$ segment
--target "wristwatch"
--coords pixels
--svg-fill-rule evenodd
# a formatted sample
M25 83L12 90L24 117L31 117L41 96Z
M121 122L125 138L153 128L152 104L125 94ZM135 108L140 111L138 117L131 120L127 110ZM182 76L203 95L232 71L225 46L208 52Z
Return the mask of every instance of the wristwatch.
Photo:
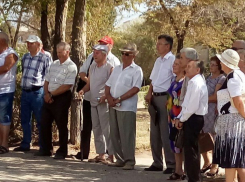
M121 97L118 97L118 98L121 103Z

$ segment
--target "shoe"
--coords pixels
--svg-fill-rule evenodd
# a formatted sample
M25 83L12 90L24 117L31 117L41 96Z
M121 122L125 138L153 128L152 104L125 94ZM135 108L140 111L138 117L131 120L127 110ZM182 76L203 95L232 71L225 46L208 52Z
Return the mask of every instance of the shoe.
M163 169L164 168L159 168L152 165L148 168L145 168L144 171L162 171Z
M81 159L81 152L78 152L74 157L77 159Z
M13 149L15 150L12 151L24 151L22 152L30 151L30 148L24 148L20 146Z
M124 167L124 163L120 161L117 160L115 163L109 163L108 166L115 167Z
M0 154L4 154L9 152L9 149L3 146L0 146Z
M180 175L176 173L172 173L172 175L166 180L185 180L186 179L186 175L184 174Z
M121 168L124 170L133 170L135 168L133 167L135 166L126 164Z
M64 156L60 154L58 154L56 153L54 157L54 159L58 160L65 159L65 156Z
M95 162L93 163L105 162L106 160L101 158L98 156L96 156L96 157L88 160L88 162Z
M168 168L162 172L164 173L162 174L172 174L174 172L174 168Z
M215 173L208 172L207 171L206 176L212 178L217 176L219 172L219 168L217 168Z
M35 156L52 156L52 153L51 152L47 152L41 151L40 150L33 155Z
M106 161L101 161L103 164L108 165L114 163L112 159L111 158L107 158L107 159L104 160Z
M207 166L202 168L200 171L200 173L204 173L210 169L211 169L212 165L213 164L211 164Z

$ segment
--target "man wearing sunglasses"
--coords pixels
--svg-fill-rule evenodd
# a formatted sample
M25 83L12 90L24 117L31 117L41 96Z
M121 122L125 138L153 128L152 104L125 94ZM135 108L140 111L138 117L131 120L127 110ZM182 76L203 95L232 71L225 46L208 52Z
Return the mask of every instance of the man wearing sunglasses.
M163 174L170 174L173 172L175 165L175 160L173 152L171 151L169 139L168 117L166 104L167 102L167 91L170 87L171 81L174 77L173 71L172 69L175 58L171 51L173 43L173 38L168 35L159 35L156 46L157 51L160 56L157 59L155 63L150 77L151 81L150 87L145 99L149 106L148 110L151 117L150 128L150 138L153 161L154 161L150 167L143 169L146 171L163 171L163 158L162 149L164 149L165 160L167 167Z
M245 50L245 41L243 40L237 40L233 42L231 50L232 49L236 51L241 50Z
M118 167L123 167L124 170L130 170L134 169L135 161L135 148L136 126L136 114L138 97L137 94L140 90L143 78L143 73L141 68L133 62L138 52L136 44L129 44L120 49L122 56L122 64L114 68L113 72L106 83L105 92L106 97L108 101L110 107L109 111L110 119L109 118L110 126L110 134L116 162L108 165Z

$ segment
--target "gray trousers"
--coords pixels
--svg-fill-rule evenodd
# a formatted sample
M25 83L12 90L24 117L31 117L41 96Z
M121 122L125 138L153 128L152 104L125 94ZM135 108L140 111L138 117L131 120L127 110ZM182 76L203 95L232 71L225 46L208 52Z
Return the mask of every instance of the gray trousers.
M97 155L98 154L105 154L107 149L109 155L113 155L112 143L111 142L110 133L109 116L109 112L108 107L106 103L102 103L94 107L95 106L91 106L92 127L92 128L94 136L95 147Z
M111 131L110 131L113 148L115 157L119 163L120 162L125 163L125 164L134 166L135 164L135 155L136 125L136 113L131 111L118 111L112 108L109 109L110 117L110 125Z
M153 94L152 98L151 103L149 106L148 110L151 117L150 128L150 140L153 159L153 161L154 161L152 165L156 167L161 168L163 167L163 161L162 148L164 149L165 161L168 168L174 168L175 166L175 161L174 154L171 149L170 144L169 136L168 117L166 105L167 100L167 96L154 96Z

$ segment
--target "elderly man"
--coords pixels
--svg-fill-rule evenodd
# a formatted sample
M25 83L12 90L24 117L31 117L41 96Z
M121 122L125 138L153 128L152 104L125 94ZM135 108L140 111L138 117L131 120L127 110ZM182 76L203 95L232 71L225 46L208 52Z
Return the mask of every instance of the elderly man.
M92 127L94 135L94 139L97 156L93 159L89 159L89 162L94 162L113 163L113 154L110 133L109 116L107 104L105 101L105 84L109 77L114 67L107 61L108 47L105 45L97 45L93 47L93 55L95 62L95 64L90 65L88 81L84 88L79 92L82 96L86 92L90 90L91 98L90 96L91 109L92 123ZM106 150L108 150L109 157L106 160Z
M59 143L60 147L56 152L54 159L63 159L67 156L68 150L67 146L68 140L68 130L67 126L68 122L68 115L72 97L71 91L73 87L77 73L77 68L74 62L70 59L69 55L70 49L70 45L65 42L60 42L57 46L57 52L58 60L56 60L51 64L50 69L48 73L45 77L44 92L45 92L43 110L41 124L42 149L40 149L38 153L34 154L37 156L51 156L53 148L52 145L52 126L53 120L55 120L59 133Z
M184 147L185 169L187 173L188 182L196 182L200 181L200 155L198 149L198 137L200 132L203 127L204 123L204 116L207 112L208 106L208 93L206 84L205 80L202 75L204 71L204 61L189 61L186 70L186 76L190 79L188 83L187 90L182 106L181 116L180 119L175 119L175 126L179 129L183 128L184 132Z
M21 85L22 89L21 102L21 123L23 131L23 140L21 143L20 147L15 148L14 151L29 151L30 147L32 132L31 122L32 120L32 113L34 113L37 122L37 126L39 133L39 146L41 147L40 135L41 131L40 132L41 111L43 103L43 93L44 77L48 71L51 63L51 59L46 55L40 51L40 41L41 41L39 37L34 35L30 35L26 41L27 43L27 49L30 51L24 55L22 59L22 74Z
M164 149L165 160L167 167L163 174L170 174L173 172L175 165L175 160L174 155L170 147L169 137L168 118L166 103L167 101L167 91L169 88L172 80L174 76L172 69L175 58L171 51L173 43L173 38L168 35L160 35L158 37L157 46L156 44L157 51L160 56L155 63L150 77L151 81L150 87L148 93L145 98L146 102L150 105L148 109L151 117L150 128L150 138L152 154L154 162L152 164L149 168L145 168L145 171L163 171L163 160L162 149Z
M81 152L78 152L76 156L75 157L82 160L84 159L88 159L89 154L90 150L90 144L92 125L91 114L90 95L90 91L89 91L84 94L83 103L83 121L82 125L83 125L81 133L81 139L80 148ZM121 64L118 58L114 55L111 52L114 43L112 38L108 36L106 36L104 37L98 41L100 45L107 45L109 49L109 52L107 56L107 62L108 62L114 67ZM79 75L81 80L85 83L87 83L88 79L88 74L90 66L93 62L94 58L93 57L93 53L88 56L88 57L86 61L85 61L80 69L80 71Z
M135 161L135 147L136 125L136 118L137 102L138 98L137 94L140 90L143 78L142 68L134 63L134 59L138 52L136 44L129 44L120 49L122 56L122 62L124 63L119 66L115 67L109 79L106 83L106 95L110 108L110 128L111 138L116 159L116 163L110 165L120 167L121 167L125 170L129 170L134 169Z
M0 32L0 154L3 154L8 152L9 151L8 146L8 138L9 134L12 115L12 108L15 89L16 73L18 57L17 53L12 49L13 48L8 47L9 41L8 35L3 32Z

